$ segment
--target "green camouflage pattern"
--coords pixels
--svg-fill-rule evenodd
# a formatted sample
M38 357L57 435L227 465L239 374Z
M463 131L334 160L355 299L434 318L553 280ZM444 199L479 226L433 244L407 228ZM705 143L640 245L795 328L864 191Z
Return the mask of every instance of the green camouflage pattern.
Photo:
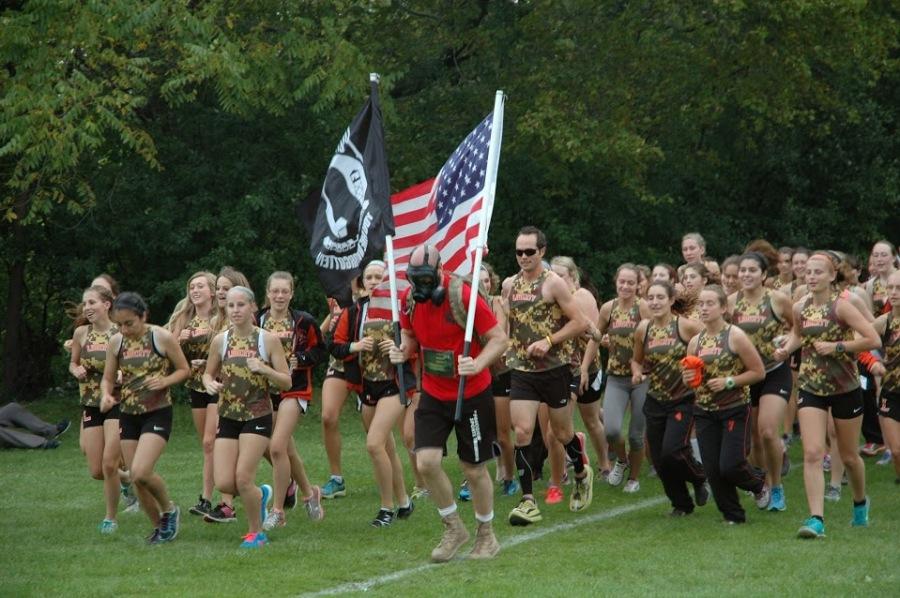
M84 380L79 381L80 404L89 407L99 407L102 397L100 384L102 380L105 367L107 351L110 339L118 330L114 324L105 332L97 331L90 324L82 346L79 359L80 365L86 369L86 376Z
M158 354L154 349L151 337L154 326L148 326L145 334L136 339L123 336L122 343L119 354L119 368L122 373L121 402L121 412L134 415L149 413L172 405L169 388L150 390L145 387L147 380L158 377L166 377L172 370L172 365L168 359Z
M359 361L363 378L372 381L385 381L394 379L395 367L391 364L388 353L383 353L379 347L380 342L387 339L393 339L393 329L392 322L384 320L371 320L364 323L361 337L372 337L375 342L372 351L364 351L359 353Z
M281 320L274 320L271 316L271 311L263 322L263 329L270 332L278 338L282 345L286 358L290 356L293 351L293 343L294 325L293 321L289 319Z
M772 298L770 290L765 290L762 298L759 303L751 304L739 291L732 316L732 322L744 331L748 336L762 359L766 373L770 371L783 363L774 358L775 347L773 341L776 337L784 335L788 332L785 322L777 319L772 306Z
M192 336L180 342L181 347L189 364L192 360L201 359L205 360L208 358L209 348L212 338L212 333L209 319L195 315L189 322L186 328ZM205 370L205 366L198 368L192 366L190 376L184 384L187 389L205 393L205 388L202 381L202 377Z
M672 318L668 325L663 327L655 326L652 322L648 325L644 340L644 372L649 378L648 394L660 402L671 402L679 400L693 392L682 380L681 360L687 355L687 345L678 337L678 318Z
M640 311L640 300L636 299L630 309L625 309L620 306L618 299L615 299L611 310L607 332L609 339L609 357L607 367L608 375L625 376L630 378L631 374L630 362L633 356L634 332L641 320Z
M882 379L882 391L886 391L894 393L900 393L900 319L896 318L892 314L887 317L886 332L883 336L884 342L884 358L883 365L885 366L886 372Z
M832 396L846 393L859 387L859 377L855 354L834 352L830 355L822 355L815 350L814 345L815 341L846 342L853 339L853 330L838 321L835 311L838 294L834 292L826 304L819 306L814 304L811 296L806 299L801 310L800 324L802 347L799 375L800 389L818 396Z
M231 330L227 335L227 345L222 362L220 376L223 387L219 394L218 409L220 416L239 421L247 421L267 415L273 411L272 404L269 395L269 381L264 375L253 373L247 365L248 358L260 358L259 343L262 342L261 331L258 327L254 327L253 332L247 337L237 337Z
M530 345L560 330L567 320L557 302L548 302L543 299L542 288L549 272L545 269L535 281L528 281L519 272L513 281L509 299L509 321L511 346L507 353L507 364L512 369L520 371L546 371L570 364L571 360L566 343L552 345L546 356L539 358L529 358L526 351Z
M872 284L872 294L873 312L876 316L882 313L888 300L886 283L879 277L875 277Z
M703 383L695 390L697 406L706 411L718 411L749 403L750 399L749 386L737 387L714 392L707 385L708 381L715 378L724 378L736 376L746 370L742 361L728 346L728 338L731 326L727 324L720 333L714 336L708 334L705 330L700 333L697 346L697 355L704 361L703 378Z

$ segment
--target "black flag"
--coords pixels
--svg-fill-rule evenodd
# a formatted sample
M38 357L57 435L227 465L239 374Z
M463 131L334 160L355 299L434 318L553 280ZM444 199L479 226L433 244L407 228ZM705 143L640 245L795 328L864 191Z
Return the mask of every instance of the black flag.
M311 238L310 252L327 295L336 298L343 307L352 303L350 282L361 273L361 267L374 258L381 258L385 247L385 236L395 233L390 201L389 174L380 107L378 101L377 82L373 76L370 97L340 139L328 169L318 201L311 198L305 202L302 218Z

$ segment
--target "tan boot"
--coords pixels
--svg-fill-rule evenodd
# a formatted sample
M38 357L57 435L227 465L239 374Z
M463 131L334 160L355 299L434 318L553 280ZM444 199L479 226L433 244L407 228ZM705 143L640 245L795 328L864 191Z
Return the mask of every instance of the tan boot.
M433 550L431 554L431 558L433 562L446 562L452 559L456 554L462 545L466 543L470 538L470 534L463 524L457 511L446 517L442 518L442 522L444 526L444 531L440 543Z
M469 555L470 559L489 559L494 557L500 552L500 545L493 531L492 522L479 522L477 527L475 543L473 549Z

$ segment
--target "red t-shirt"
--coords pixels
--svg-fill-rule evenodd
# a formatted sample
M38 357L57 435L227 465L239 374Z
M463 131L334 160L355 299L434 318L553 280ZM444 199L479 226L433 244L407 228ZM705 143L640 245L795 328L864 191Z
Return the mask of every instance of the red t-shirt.
M459 380L457 362L463 351L465 330L457 324L452 316L449 295L439 307L430 302L416 304L412 323L406 312L401 313L401 327L413 332L420 346L420 356L423 360L424 369L422 387L428 394L441 401L455 401L458 393ZM478 295L474 324L475 334L483 335L498 324L489 304ZM478 374L467 378L464 396L470 398L484 391L491 383L491 374L488 367ZM474 358L480 354L481 347L474 334L469 355ZM470 286L463 283L463 301L469 303ZM405 305L411 288L401 294L401 305ZM444 274L443 286L449 289L449 276Z

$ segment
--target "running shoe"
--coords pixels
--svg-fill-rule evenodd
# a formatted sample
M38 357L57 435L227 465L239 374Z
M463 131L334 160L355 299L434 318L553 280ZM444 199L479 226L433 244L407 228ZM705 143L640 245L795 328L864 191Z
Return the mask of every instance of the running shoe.
M600 469L598 468L599 479L604 482L608 483L608 479L611 472L609 469Z
M658 474L655 468L651 463L648 468L648 477L652 478L656 478Z
M586 438L584 432L576 432L575 435L576 439L578 440L581 453L581 459L583 464L585 468L590 468L590 461L588 452L586 446Z
M823 471L826 472L830 472L831 470L831 456L828 454L826 454L823 459Z
M824 495L824 499L831 502L836 502L840 501L841 497L841 487L828 484L825 491Z
M262 525L263 530L270 531L278 527L285 527L286 523L285 516L283 511L278 511L273 509L269 513Z
M292 479L287 490L284 501L284 509L295 509L297 502L297 483Z
M322 489L318 486L312 486L312 494L308 497L303 499L305 509L310 520L315 521L321 521L325 515L324 507L322 505Z
M864 456L870 457L875 456L887 449L883 444L879 444L872 442L867 442L860 447L860 453Z
M256 533L250 533L244 536L242 542L239 547L246 549L258 549L264 547L269 543L266 534L263 532L258 532Z
M458 495L459 500L466 502L471 501L471 493L468 485L468 481L464 480L461 485Z
M590 506L592 499L592 494L593 472L590 467L586 467L584 471L586 475L580 479L576 478L570 499L569 505L570 511L577 512L583 510Z
M272 487L266 483L260 486L261 495L260 510L260 523L264 522L267 518L268 514L269 506L272 496Z
M765 510L769 505L771 497L771 493L768 484L764 483L759 493L754 493L754 500L758 509Z
M123 502L125 506L124 511L127 513L135 513L140 511L140 504L137 496L133 491L132 484L120 484L120 489Z
M56 424L56 431L53 438L58 438L70 428L71 421L67 419L64 419Z
M160 542L169 542L174 540L177 536L180 526L180 510L178 506L174 504L174 508L170 511L163 513L160 520L160 524L159 528L160 532Z
M470 535L461 520L458 511L457 511L441 519L444 529L440 542L431 552L431 560L434 562L446 562L451 560L457 553L461 546L465 544L469 539Z
M791 467L790 458L787 450L787 446L786 444L783 453L782 463L781 470L781 476L784 477L788 475L790 471Z
M415 503L410 499L406 507L399 507L397 510L396 517L400 519L408 519L412 514L415 508Z
M154 528L151 533L151 534L147 536L145 540L148 545L154 545L162 543L163 541L161 538L161 533L159 528Z
M634 479L630 479L626 481L622 492L631 494L636 493L640 490L640 484L639 480Z
M572 478L569 474L569 470L564 470L562 476L561 485L565 486L573 484L572 483Z
M867 527L869 522L870 498L866 497L865 502L861 505L853 505L853 517L851 523L852 527Z
M381 508L375 518L371 521L370 525L377 528L390 526L395 518L393 510Z
M189 508L189 512L194 515L204 516L212 511L212 506L210 501L206 499L201 495L197 504Z
M846 471L846 469L842 475L841 482L841 486L847 486L849 483L848 475Z
M768 507L768 511L776 511L781 512L786 510L785 496L783 486L778 485L771 488L771 495Z
M524 526L541 521L542 517L540 511L535 502L532 498L523 498L517 506L512 509L508 517L509 524L516 526Z
M322 497L325 499L331 499L346 496L346 491L345 482L342 480L338 481L333 475L322 488Z
M825 526L823 521L815 517L809 517L799 529L797 533L797 538L810 539L825 538Z
M704 483L694 484L694 501L696 505L700 507L705 506L708 502L710 494L710 488L708 482L702 482Z
M609 474L607 480L608 484L612 486L617 486L621 484L629 468L628 463L617 460L616 461L612 470Z
M553 504L557 504L563 501L564 496L559 486L552 485L547 488L545 495L545 504L551 505Z
M413 490L410 496L411 500L417 500L427 498L431 495L427 488L423 488L416 486L414 486Z
M503 496L514 496L518 494L520 490L520 485L518 480L513 479L511 480L503 480L502 492Z
M101 534L106 534L106 535L115 533L118 527L117 521L113 520L104 519L99 526L99 530Z
M672 511L667 515L672 518L679 518L688 516L692 514L692 512L682 510L676 507L672 509Z
M220 503L208 513L204 517L204 521L211 523L230 523L236 521L235 512L233 507L224 503Z
M880 458L876 461L876 465L887 465L892 463L892 454L890 450L885 450L882 454Z

